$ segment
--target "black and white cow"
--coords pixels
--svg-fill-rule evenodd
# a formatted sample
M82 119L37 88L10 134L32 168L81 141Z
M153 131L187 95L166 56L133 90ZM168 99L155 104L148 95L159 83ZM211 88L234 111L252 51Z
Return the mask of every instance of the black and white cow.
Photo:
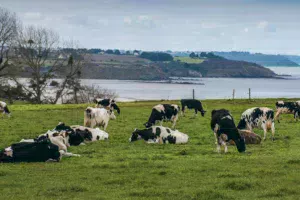
M276 109L277 111L275 116L275 120L278 120L278 123L280 123L279 118L280 114L294 114L294 118L296 121L299 117L300 101L292 102L277 101L275 105L276 105Z
M180 132L177 130L172 130L169 128L161 126L152 126L152 127L145 129L141 130L135 129L132 135L129 139L130 142L132 142L143 139L144 140L149 143L156 143L163 144L167 143L176 144L185 144L187 143L189 138L187 134Z
M181 100L182 114L185 115L185 108L187 107L189 109L194 109L195 111L195 115L197 115L198 111L200 112L203 117L206 111L203 108L202 104L199 100L193 99L183 99Z
M109 134L108 133L104 131L99 129L100 128L91 128L78 125L73 125L70 127L74 130L77 130L86 131L86 130L90 132L92 137L88 139L86 139L84 140L88 142L90 141L92 142L100 140L107 140L109 138Z
M101 108L99 107L103 107L107 109L112 109L116 110L119 115L120 113L120 109L117 105L115 100L113 99L95 99L96 107Z
M163 121L169 121L173 122L172 128L174 128L178 119L178 114L180 110L180 108L178 105L174 104L160 104L153 107L151 114L147 122L144 124L146 128L148 128L156 124L157 121L159 121L161 126Z
M8 108L6 103L2 101L0 101L0 113L1 111L4 115L5 114L10 117L11 114Z
M262 128L264 131L264 136L263 140L267 139L266 138L267 131L270 130L272 131L272 139L274 140L275 129L274 116L274 112L272 109L264 107L255 107L253 108L248 109L244 112L243 112L237 128L241 130L249 130L252 132L254 127L255 128Z
M211 114L212 114L211 119L211 129L213 130L215 137L217 148L217 152L220 152L221 144L222 146L223 144L225 153L228 151L226 142L233 140L239 152L245 152L246 148L245 142L244 138L241 137L238 130L235 125L234 120L232 116L229 111L224 109L219 109L221 110L213 110Z
M56 161L60 161L61 158L63 153L56 144L53 144L50 140L45 138L46 139L41 140L37 142L22 142L13 144L10 146L2 150L0 150L0 163L3 162L7 163L8 162L35 162Z

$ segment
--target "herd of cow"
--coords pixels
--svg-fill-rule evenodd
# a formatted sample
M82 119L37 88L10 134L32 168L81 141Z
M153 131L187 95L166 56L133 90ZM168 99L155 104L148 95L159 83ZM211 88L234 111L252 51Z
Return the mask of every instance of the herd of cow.
M24 139L0 151L0 162L26 162L49 161L59 161L62 156L79 156L81 155L69 153L66 149L70 146L84 145L84 142L89 142L108 139L109 135L105 131L110 120L116 119L114 111L120 114L120 109L113 99L96 99L96 108L88 107L84 112L84 126L77 125L67 126L61 122L52 130L50 130L34 139ZM253 128L261 128L264 132L264 141L267 133L270 129L272 133L272 139L274 139L275 129L275 121L279 119L279 115L283 113L289 113L294 115L295 121L300 117L300 101L292 102L277 101L276 104L276 115L272 109L264 107L256 107L248 109L242 113L240 120L236 127L231 112L225 109L215 110L211 111L211 128L214 133L218 153L223 145L225 153L228 152L227 143L234 144L239 152L245 152L246 148L246 144L257 144L261 142L261 137L253 132ZM206 112L203 108L202 104L199 100L189 99L183 99L181 102L181 108L175 104L159 104L153 107L148 121L144 124L145 128L141 130L135 129L129 139L130 143L142 139L149 143L162 143L182 144L187 143L189 139L188 135L179 131L174 129L180 113L184 116L186 108L195 110L195 117L199 111L203 117ZM0 101L0 111L9 116L11 114L5 102ZM172 128L162 126L163 121L170 121L173 123ZM104 131L98 128L103 127ZM160 122L160 126L155 125Z

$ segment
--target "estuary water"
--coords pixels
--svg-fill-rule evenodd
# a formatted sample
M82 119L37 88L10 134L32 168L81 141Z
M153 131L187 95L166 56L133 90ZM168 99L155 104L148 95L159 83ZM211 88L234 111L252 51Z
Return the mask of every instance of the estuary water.
M287 75L289 76L284 76L279 79L247 78L185 78L180 81L194 83L196 84L176 84L157 82L130 81L122 80L112 80L86 79L82 80L82 84L87 85L91 85L112 90L118 94L120 100L126 101L135 100L159 100L163 99L168 100L187 98L192 98L193 88L195 92L195 98L200 99L228 99L232 97L233 88L235 91L235 98L248 98L248 92L251 87L251 94L252 98L300 98L300 67L270 67L271 70L280 75Z

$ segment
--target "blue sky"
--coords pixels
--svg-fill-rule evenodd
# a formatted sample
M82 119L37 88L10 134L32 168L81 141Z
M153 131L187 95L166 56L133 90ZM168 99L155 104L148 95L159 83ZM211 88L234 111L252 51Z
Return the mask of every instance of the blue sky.
M0 5L17 13L25 25L32 24L51 28L58 32L63 39L71 39L79 41L80 45L89 48L109 48L155 50L226 51L246 51L279 54L295 54L300 55L300 1L294 0L199 0L117 0L95 1L68 0L64 1L54 0L15 0L11 1L0 0Z

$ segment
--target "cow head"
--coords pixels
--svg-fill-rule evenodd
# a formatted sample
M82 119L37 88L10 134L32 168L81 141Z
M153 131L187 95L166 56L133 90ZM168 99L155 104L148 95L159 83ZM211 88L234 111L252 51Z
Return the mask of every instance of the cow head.
M140 135L138 134L139 130L137 129L135 129L132 134L130 138L129 137L129 142L132 142L142 139Z
M61 131L59 134L59 136L62 136L64 140L64 144L68 147L70 147L70 142L69 144L70 136L73 132L68 130L66 131Z
M103 131L98 128L96 128L92 131L95 131L92 133L96 135L96 140L108 140L109 136L107 132Z
M243 117L239 122L237 128L238 129L245 129L247 124L246 121L245 117L244 119Z
M203 118L206 112L205 110L204 110L199 111L201 112L201 115Z
M149 127L153 126L153 124L149 122L145 122L147 123L144 123L144 126L147 128L151 128Z
M246 148L245 141L244 137L239 137L239 138L234 140L234 141L236 145L237 149L240 153L245 152Z
M90 120L92 118L92 114L93 110L91 107L89 107L85 110L85 114Z
M109 115L111 120L115 120L116 118L116 117L112 109L107 111Z
M116 110L119 115L120 113L120 108L114 103L111 104L111 109L112 109Z

